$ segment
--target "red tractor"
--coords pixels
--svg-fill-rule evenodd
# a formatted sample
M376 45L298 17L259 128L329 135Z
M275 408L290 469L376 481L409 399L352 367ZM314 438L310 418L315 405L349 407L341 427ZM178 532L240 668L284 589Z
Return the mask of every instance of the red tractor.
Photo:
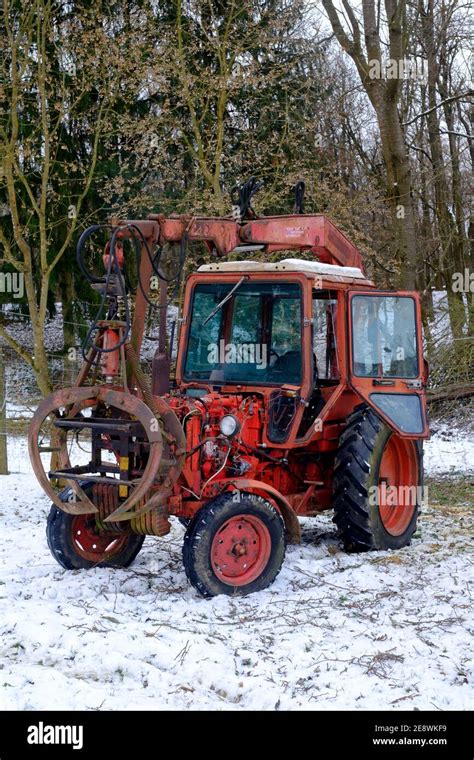
M146 535L163 536L170 531L170 515L186 524L182 559L189 582L204 596L223 594L243 595L266 588L276 578L284 558L286 543L300 541L299 518L331 508L346 550L397 549L408 545L415 530L422 482L422 440L428 437L425 391L428 370L423 358L420 300L416 293L379 291L363 272L361 257L354 245L324 216L303 214L258 218L247 208L241 217L209 218L152 214L145 220L113 222L104 255L106 275L94 278L80 254L98 226L84 232L78 246L80 268L100 293L108 313L91 326L84 363L73 386L55 392L41 403L32 420L29 438L30 458L39 481L53 502L47 525L48 544L54 557L64 568L126 567L135 559ZM187 278L181 315L175 378L171 383L166 332L167 281L159 258L166 245L182 263L188 242L204 241L214 259ZM160 283L159 313L160 335L150 378L139 362L146 315L152 300L154 279ZM244 254L257 250L262 254L283 251L307 252L307 258L286 258L275 263L225 259L233 252ZM92 444L89 463L70 464L69 441L81 431L87 431ZM134 246L140 272L133 314L126 273L128 253ZM52 419L54 444L42 446L44 423ZM55 468L46 473L44 460L52 448L56 454ZM60 493L57 481L68 482Z

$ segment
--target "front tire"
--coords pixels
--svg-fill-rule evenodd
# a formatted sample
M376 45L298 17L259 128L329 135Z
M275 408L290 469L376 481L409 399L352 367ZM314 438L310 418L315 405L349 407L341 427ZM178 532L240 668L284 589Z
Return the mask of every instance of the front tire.
M231 493L226 493L209 502L200 510L187 528L183 546L183 563L188 580L203 597L211 597L220 594L243 596L267 588L275 579L281 568L285 553L285 536L283 520L277 510L266 500L255 494L240 494L240 501L234 501Z
M395 433L365 404L355 408L341 437L335 462L334 481L334 521L340 530L346 551L359 551L397 549L409 545L416 529L421 489L423 483L422 444L418 441L405 439Z
M89 569L93 567L128 567L136 557L142 547L145 537L133 534L116 534L97 531L94 514L86 514L74 515L66 513L53 504L47 519L46 531L48 546L52 555L61 566L67 570L80 569ZM61 499L67 501L73 489L67 488L61 494ZM88 487L82 486L87 493Z

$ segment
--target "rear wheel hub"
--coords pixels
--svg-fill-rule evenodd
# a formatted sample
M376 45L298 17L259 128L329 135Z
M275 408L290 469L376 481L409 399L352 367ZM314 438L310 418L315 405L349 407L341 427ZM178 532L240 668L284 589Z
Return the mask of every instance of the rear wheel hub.
M72 522L71 531L74 548L78 555L87 560L98 563L108 559L120 551L123 547L128 539L127 535L116 536L111 534L103 533L99 533L96 526L95 518L84 514L75 516Z

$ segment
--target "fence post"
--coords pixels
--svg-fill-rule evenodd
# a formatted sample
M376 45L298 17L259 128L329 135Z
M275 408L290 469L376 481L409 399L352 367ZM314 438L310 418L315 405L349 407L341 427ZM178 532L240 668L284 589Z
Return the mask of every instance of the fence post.
M0 475L8 475L7 442L7 431L6 396L6 389L4 365L3 354L3 348L0 344Z

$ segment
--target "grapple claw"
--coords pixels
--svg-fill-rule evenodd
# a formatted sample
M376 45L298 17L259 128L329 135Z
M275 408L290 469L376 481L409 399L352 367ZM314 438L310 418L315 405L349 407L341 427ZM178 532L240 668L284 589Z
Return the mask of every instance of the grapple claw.
M41 429L46 419L51 415L59 417L58 411L64 407L66 413L59 418L63 421L71 420L71 426L75 425L70 413L76 414L84 408L97 405L100 401L108 407L114 408L138 421L146 434L149 447L148 459L142 476L135 487L131 488L128 498L120 505L120 513L126 513L146 497L158 474L163 451L163 440L160 427L156 422L156 415L145 403L131 393L99 386L93 387L73 387L54 392L40 404L31 421L28 439L29 453L35 473L43 489L57 507L70 514L97 513L98 509L87 496L77 481L77 474L71 466L67 446L67 425L57 429L58 468L55 472L63 479L70 482L78 501L64 502L52 486L41 459L41 447L38 442ZM81 476L84 480L99 481L103 479L86 472L87 468L81 468ZM102 463L97 463L96 470L100 470ZM83 419L84 427L87 427L87 419ZM121 481L116 480L117 488Z

